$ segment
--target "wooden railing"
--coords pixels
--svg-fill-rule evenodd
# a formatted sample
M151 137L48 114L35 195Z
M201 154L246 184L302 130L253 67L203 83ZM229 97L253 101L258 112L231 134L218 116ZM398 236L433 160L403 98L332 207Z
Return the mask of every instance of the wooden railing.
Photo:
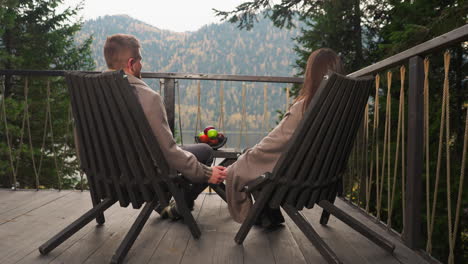
M168 73L146 72L142 72L142 79L160 79L163 89L164 100L169 124L173 133L175 128L176 87L177 80L208 81L216 81L239 82L262 83L300 84L303 82L303 78L295 77L262 76L236 75L207 74L189 73ZM0 76L4 75L7 80L13 76L34 76L63 77L65 72L62 70L51 70L47 71L39 70L0 70ZM85 73L93 74L94 73L102 73L99 71L89 71Z
M68 104L67 91L63 78L65 71L15 70L0 70L0 143L8 149L7 153L0 153L4 162L0 164L0 187L41 189L46 188L62 189L74 169L78 172L78 167L74 157L73 120L70 107L62 104ZM152 87L156 90L159 83L160 92L164 99L169 124L172 131L182 136L181 123L177 124L180 129L176 131L176 121L184 111L176 101L178 97L178 83L184 81L189 83L184 91L200 88L200 81L211 88L216 83L240 83L240 87L232 87L244 90L242 102L246 102L245 89L247 85L253 86L257 83L269 84L269 92L284 93L284 86L302 82L302 78L290 77L196 74L143 72L142 77L148 82L155 80L159 81ZM270 121L275 119L274 113L280 107L272 104L267 107L267 97L271 97L266 91L266 86L263 94L265 98L261 98L265 104L264 113L273 116ZM79 173L80 183L76 188L82 189L87 185L83 183L83 174ZM53 180L48 176L42 176L47 173L57 175ZM185 126L193 134L189 143L193 143L193 136L196 132ZM34 102L29 96L32 92L36 93ZM10 91L6 97L11 100L3 100L5 91ZM68 116L60 115L60 111L68 111ZM61 133L53 133L64 129L68 130ZM230 137L232 148L232 142L238 138ZM88 73L92 74L101 72L94 71ZM244 135L249 132L244 128ZM16 82L12 82L12 78L16 78ZM242 126L245 120L240 120ZM256 133L260 136L264 133ZM284 105L288 104L286 99ZM11 87L6 87L6 83Z
M414 249L426 248L426 253L432 255L434 244L438 246L436 256L441 262L454 263L455 243L461 244L460 233L467 237L466 230L461 230L460 222L463 212L460 208L464 201L463 188L466 165L466 141L467 117L466 93L460 92L467 89L466 71L461 74L462 59L466 64L466 55L468 35L468 24L452 31L348 75L354 77L373 75L377 78L375 94L369 102L362 128L349 162L349 169L345 177L345 198L385 225L391 230L401 236L406 245ZM433 225L447 217L447 240L434 241L433 233L439 232ZM442 176L447 176L446 184L448 189L443 189L440 183ZM429 148L429 143L438 141L439 150ZM457 97L450 102L449 91L454 89ZM449 121L460 130L456 133L450 130ZM463 157L449 154L457 148ZM439 214L435 219L435 211L447 213L446 217ZM432 72L429 67L431 61L437 66ZM429 85L434 94L429 101ZM450 67L451 53L456 56ZM458 119L451 118L450 111L454 112ZM450 173L450 167L460 169ZM397 204L401 194L402 204ZM453 50L444 53L444 48ZM441 203L441 199L446 199L445 203ZM463 259L463 251L459 257ZM445 170L445 175L440 168Z
M434 243L440 248L449 245L448 251L450 256L447 262L453 263L455 243L461 243L455 239L460 230L455 227L460 216L458 204L454 214L450 215L450 243L441 246L441 241L431 242L434 223L430 220L435 211L441 210L436 198L430 196L429 188L426 189L426 204L427 218L424 217L423 186L430 186L435 180L428 177L426 154L429 156L428 146L424 146L425 138L425 120L436 120L435 116L426 117L429 113L424 103L425 87L429 76L425 68L424 57L430 55L435 60L442 49L458 46L468 39L468 24L448 33L348 75L354 77L375 75L378 80L386 78L386 85L381 85L380 81L376 81L376 93L370 100L363 125L354 150L349 162L349 169L344 179L344 198L355 205L362 207L364 212L386 225L390 232L398 234L407 245L415 250L425 248L430 255ZM302 83L302 78L288 77L272 77L204 74L159 73L143 72L142 77L146 79L161 79L170 128L175 132L176 110L176 85L179 80L210 81L283 83L296 84ZM50 83L56 81L54 77L63 76L64 71L54 71L0 70L0 77L8 80L15 76L41 77L48 75L47 90L50 94ZM383 71L391 72L396 66L405 66L399 69L400 92L390 91L392 75ZM31 159L24 165L34 167L36 189L39 185L40 166L33 161L40 158L31 152ZM3 166L11 167L13 174L17 173L18 166L15 153L27 153L26 149L8 153L9 164ZM395 120L391 105L392 98L399 98L398 125L394 126L390 121ZM458 196L463 190L463 176L465 167L461 166L462 171L457 179L459 183ZM387 127L381 126L379 118L380 112L386 112L383 120L387 122ZM58 155L53 151L66 152L63 148L58 150L51 147L46 155ZM403 198L400 209L394 201L400 193ZM379 107L379 98L386 96L385 109ZM0 127L7 128L6 118L0 118ZM62 140L69 146L72 147L71 136ZM387 207L384 206L384 186L387 191ZM30 124L23 119L23 128L28 128ZM47 98L47 105L49 113L51 99ZM5 117L7 111L3 108L0 115ZM0 105L6 105L2 94ZM70 121L63 121L67 127L72 125ZM44 138L46 137L47 119L44 128ZM1 138L3 144L12 139ZM459 64L451 69L460 70ZM406 82L406 69L408 69L408 81ZM57 174L61 171L55 163ZM16 179L11 186L16 189ZM48 138L53 129L51 123ZM428 232L423 235L426 225ZM24 97L27 106L27 93ZM457 144L461 142L463 139L458 138ZM466 45L460 48L466 51ZM381 174L376 181L377 173ZM407 90L408 98L404 98ZM389 167L397 163L397 167ZM25 114L32 109L26 109ZM397 214L401 219L395 219ZM397 178L401 180L397 185ZM400 186L399 190L393 186ZM16 142L16 147L21 143ZM466 150L465 144L462 150Z

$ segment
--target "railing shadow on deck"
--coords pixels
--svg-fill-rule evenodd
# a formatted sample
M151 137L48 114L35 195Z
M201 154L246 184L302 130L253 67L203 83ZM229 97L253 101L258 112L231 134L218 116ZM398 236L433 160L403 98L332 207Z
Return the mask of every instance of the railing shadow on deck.
M366 214L385 225L391 233L399 235L408 247L420 251L429 258L433 248L438 250L438 254L449 257L440 261L453 263L456 245L460 245L460 234L463 230L456 227L461 217L460 207L463 188L463 178L466 160L459 159L454 166L463 170L453 178L448 177L448 183L456 183L448 190L458 194L457 200L451 201L450 194L446 194L438 185L441 165L438 161L436 172L430 172L436 160L425 143L430 138L428 127L439 126L441 132L451 133L447 122L441 121L434 114L440 112L428 110L428 101L424 99L428 92L428 60L423 58L429 55L436 65L443 65L440 51L450 48L455 49L454 55L466 54L468 35L468 24L452 31L348 75L354 77L369 75L377 75L376 93L369 101L367 113L349 165L349 169L345 178L345 193L343 198L361 209ZM20 155L27 154L31 157L28 143L32 146L31 135L30 127L29 118L39 106L47 110L43 114L45 120L43 141L35 144L40 146L40 155L35 152L28 162L24 156L22 169L37 177L29 180L38 190L40 185L39 176L41 166L55 166L55 170L48 171L57 174L57 179L49 183L59 189L66 179L60 174L66 169L78 168L73 162L73 136L62 131L60 138L53 139L52 126L65 126L70 132L74 122L63 120L52 125L51 108L60 106L60 111L66 111L68 106L54 105L50 97L40 105L28 104L28 93L17 97L27 103L16 102L20 110L7 109L9 94L5 97L6 83L11 86L11 80L20 76L35 77L42 81L40 91L29 90L30 93L39 92L51 94L51 85L61 91L53 95L58 98L66 96L66 89L60 78L65 71L0 70L0 79L3 75L0 113L2 144L9 144L8 165L10 169L5 177L12 187L16 187ZM180 73L165 73L145 72L141 74L144 79L156 79L163 83L163 92L166 109L171 130L175 133L177 86L178 80L233 82L248 82L301 84L303 78ZM443 241L433 241L433 231L438 221L434 219L435 211L447 210L448 215L450 239ZM434 105L442 107L442 119L451 119L447 111L453 110L449 99L442 100L442 96ZM400 67L397 72L401 86L391 82L395 67ZM22 127L21 133L8 123L9 116L15 116L16 127ZM456 79L453 86L461 90L467 82ZM392 110L391 102L393 98L398 98L398 111ZM450 76L435 72L434 76L440 76L449 82ZM465 119L461 118L462 122L454 123L456 127L465 127ZM437 155L437 160L450 155L448 151ZM449 67L453 71L460 71L461 64ZM18 136L14 143L7 128ZM441 198L430 196L432 192L442 192ZM463 145L462 152L467 150L461 137L456 143ZM450 53L445 53L445 63L450 62ZM27 88L28 78L19 82ZM380 102L378 98L386 96L386 102ZM45 147L46 133L50 147ZM445 206L440 202L442 198L447 199ZM393 86L399 88L399 92L391 90ZM397 127L391 120L399 120ZM454 213L447 208L455 207ZM451 88L447 82L445 90ZM386 83L381 83L380 79L385 79ZM59 156L60 165L55 160ZM43 158L48 164L42 164ZM434 174L438 175L436 179L432 178ZM378 123L385 121L385 126ZM457 113L463 117L464 113ZM379 120L381 114L383 120Z

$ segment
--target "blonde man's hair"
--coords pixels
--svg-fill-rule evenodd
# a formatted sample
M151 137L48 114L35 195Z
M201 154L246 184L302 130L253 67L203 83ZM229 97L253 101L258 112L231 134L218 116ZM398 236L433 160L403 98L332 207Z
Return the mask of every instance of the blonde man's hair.
M125 68L128 59L132 57L136 59L140 58L139 52L140 44L138 40L135 36L126 34L115 34L107 37L104 47L104 57L107 65L109 69L119 70Z

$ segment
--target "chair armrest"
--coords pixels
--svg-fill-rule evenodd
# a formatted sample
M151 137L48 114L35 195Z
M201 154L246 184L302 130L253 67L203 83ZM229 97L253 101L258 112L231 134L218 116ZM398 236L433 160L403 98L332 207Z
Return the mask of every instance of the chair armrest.
M251 193L256 190L260 189L262 187L267 183L271 181L271 177L270 179L271 173L269 172L266 173L260 176L254 180L250 182L242 188L241 192L244 192Z

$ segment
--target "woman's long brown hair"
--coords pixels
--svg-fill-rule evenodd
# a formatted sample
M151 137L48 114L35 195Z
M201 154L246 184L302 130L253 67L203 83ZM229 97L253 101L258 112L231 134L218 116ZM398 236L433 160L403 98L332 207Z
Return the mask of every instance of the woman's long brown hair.
M311 53L308 59L306 69L304 76L304 82L298 96L295 101L304 100L304 106L303 111L305 111L310 103L318 88L322 80L328 71L332 71L336 72L340 74L344 74L344 68L340 58L334 51L328 48L321 48Z

